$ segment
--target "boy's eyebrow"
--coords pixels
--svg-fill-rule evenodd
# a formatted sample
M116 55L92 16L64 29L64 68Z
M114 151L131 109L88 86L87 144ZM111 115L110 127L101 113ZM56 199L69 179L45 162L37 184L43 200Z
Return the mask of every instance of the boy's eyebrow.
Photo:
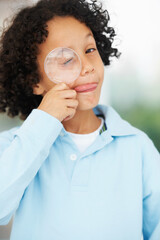
M84 37L87 38L91 36L93 37L93 34L91 32L89 33Z
M94 38L93 34L90 32L84 37L85 40L90 37ZM74 48L71 46L66 46L69 48Z

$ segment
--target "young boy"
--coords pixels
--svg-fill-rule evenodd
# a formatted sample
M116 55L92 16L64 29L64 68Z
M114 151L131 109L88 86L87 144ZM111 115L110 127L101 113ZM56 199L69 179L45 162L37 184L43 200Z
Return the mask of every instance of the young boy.
M110 65L110 57L119 55L118 50L111 47L115 35L114 29L108 26L109 16L95 0L90 3L84 0L41 0L34 7L26 8L18 13L10 27L2 36L2 44L0 56L0 110L4 112L8 109L8 115L13 117L19 114L24 123L19 127L13 128L0 134L0 221L1 225L8 223L14 214L14 219L11 236L11 240L107 240L140 240L143 232L144 240L160 240L160 155L149 138L142 132L123 120L113 108L108 106L98 105L99 98L104 76L104 65ZM44 61L48 53L58 47L64 47L71 48L80 56L82 67L79 77L71 84L60 83L56 84L49 80L44 70Z

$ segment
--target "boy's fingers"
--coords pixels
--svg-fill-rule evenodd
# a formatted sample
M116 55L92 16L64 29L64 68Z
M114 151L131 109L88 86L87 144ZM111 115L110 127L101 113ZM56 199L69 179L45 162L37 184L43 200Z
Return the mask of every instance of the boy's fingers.
M69 98L75 99L77 95L77 92L74 90L65 90L63 91L62 91L59 93L61 98L62 98L66 99L64 98L68 99L67 98L71 99Z
M54 91L57 90L61 90L70 89L67 84L63 83L61 83L54 85L54 87L49 91L53 91L52 90Z
M78 104L78 100L74 99L75 100L67 99L65 101L68 108L77 108Z

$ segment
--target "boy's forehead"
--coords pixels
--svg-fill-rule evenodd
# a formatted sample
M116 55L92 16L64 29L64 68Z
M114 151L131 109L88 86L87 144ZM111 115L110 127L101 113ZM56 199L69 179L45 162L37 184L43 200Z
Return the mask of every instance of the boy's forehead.
M92 37L93 39L93 35L91 29L86 26L85 23L80 22L80 21L73 17L68 16L66 17L56 17L48 22L48 31L49 33L48 38L50 37L56 41L67 40L71 40L77 37L81 39L83 39L87 40L87 38Z
M80 28L80 25L85 25L82 27L86 26L84 27L89 28L84 24L86 23L84 23L72 16L55 16L54 18L48 21L48 23L51 27L51 25L55 27L57 26L58 27L62 25L62 27L64 26L68 28L76 26L77 28L78 24Z
M58 17L56 16L51 20L47 22L48 28L48 36L44 43L40 44L39 47L43 55L46 56L49 52L58 47L66 47L71 48L75 50L79 48L83 47L89 42L95 42L93 34L90 28L89 28L83 23L76 19L76 18L68 16L66 17Z

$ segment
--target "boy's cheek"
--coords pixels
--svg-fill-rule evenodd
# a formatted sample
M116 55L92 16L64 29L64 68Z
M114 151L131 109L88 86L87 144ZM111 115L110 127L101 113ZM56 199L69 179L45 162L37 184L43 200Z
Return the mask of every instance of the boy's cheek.
M101 61L98 61L96 66L98 67L96 67L98 72L99 77L103 79L104 75L104 65L101 59L99 60Z
M99 71L98 75L99 79L97 80L99 80L99 84L102 86L104 79L104 67L101 67L101 69L99 69Z

